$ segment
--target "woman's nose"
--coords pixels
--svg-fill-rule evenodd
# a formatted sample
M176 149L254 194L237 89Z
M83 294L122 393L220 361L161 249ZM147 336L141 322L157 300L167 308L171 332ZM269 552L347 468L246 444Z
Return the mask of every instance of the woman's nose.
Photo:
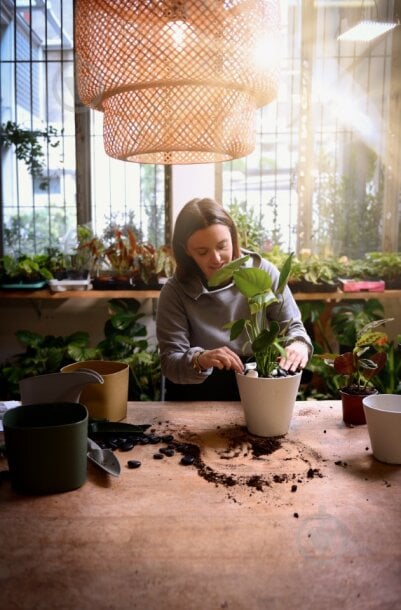
M211 253L211 260L214 262L220 262L220 253L218 251L214 250Z

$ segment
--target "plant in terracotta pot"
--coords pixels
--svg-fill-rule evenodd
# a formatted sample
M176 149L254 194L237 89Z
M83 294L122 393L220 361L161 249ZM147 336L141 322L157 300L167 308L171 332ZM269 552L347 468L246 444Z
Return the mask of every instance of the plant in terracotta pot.
M230 339L234 340L244 332L245 342L250 345L257 369L246 374L236 374L238 386L247 426L250 433L262 436L278 436L287 434L301 378L301 372L290 373L279 368L278 361L285 352L285 347L288 324L283 327L275 320L268 320L267 309L273 303L283 303L283 293L286 287L291 269L293 254L290 254L282 266L277 287L273 288L273 279L265 269L246 266L249 256L242 257L227 264L209 279L209 287L216 287L231 280L248 301L250 317L228 322L224 327L230 331Z
M385 349L388 342L388 334L377 328L394 319L388 318L371 321L358 331L354 347L349 351L342 354L334 354L326 353L315 356L324 360L328 365L333 367L342 382L340 393L342 401L344 423L354 425L366 424L362 401L364 397L377 392L372 379L380 373L386 364L387 356Z

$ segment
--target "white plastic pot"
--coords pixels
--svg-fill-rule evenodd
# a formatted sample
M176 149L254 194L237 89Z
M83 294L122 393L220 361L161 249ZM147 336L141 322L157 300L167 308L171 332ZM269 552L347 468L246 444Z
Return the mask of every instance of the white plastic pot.
M258 436L271 437L284 435L288 432L299 387L302 373L299 373L285 377L272 378L252 377L237 373L236 377L247 428L250 433Z
M401 464L401 395L389 394L377 394L368 396L363 399L363 406L374 457L379 461L391 464Z

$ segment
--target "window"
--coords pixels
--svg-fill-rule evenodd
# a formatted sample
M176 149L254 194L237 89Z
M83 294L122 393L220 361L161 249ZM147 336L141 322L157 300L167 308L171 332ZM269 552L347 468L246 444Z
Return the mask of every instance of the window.
M368 44L336 41L339 32L363 18L393 20L393 1L340 2L288 0L283 6L283 29L286 33L286 43L281 82L277 101L260 111L256 150L249 157L224 164L222 170L222 197L224 205L229 206L235 202L254 215L266 230L265 248L278 243L285 250L309 249L320 254L348 255L359 259L367 251L400 248L400 128L400 116L395 107L395 95L391 94L400 81L395 36L400 36L399 28ZM398 150L391 150L391 139L398 135ZM388 171L391 162L392 176Z
M0 120L2 127L2 158L0 176L1 205L0 234L0 248L3 252L42 253L50 247L63 248L76 228L77 222L90 225L95 234L100 235L111 223L135 227L138 237L157 246L165 243L165 171L163 166L140 165L120 162L107 157L102 149L102 113L90 112L90 136L80 146L89 146L90 160L87 173L77 171L76 136L76 107L74 95L73 31L73 0L0 0L0 70L1 100ZM33 134L40 151L36 168L32 169L24 159L18 159L11 139L20 141ZM91 193L90 202L86 201L79 193Z

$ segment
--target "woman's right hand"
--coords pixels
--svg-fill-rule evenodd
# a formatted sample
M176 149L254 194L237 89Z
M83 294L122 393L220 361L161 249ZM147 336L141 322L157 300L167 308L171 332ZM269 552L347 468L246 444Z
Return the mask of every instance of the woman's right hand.
M231 369L239 373L243 373L244 366L239 356L228 347L224 346L224 347L203 351L198 357L198 363L203 370L213 367L214 368L230 370Z

